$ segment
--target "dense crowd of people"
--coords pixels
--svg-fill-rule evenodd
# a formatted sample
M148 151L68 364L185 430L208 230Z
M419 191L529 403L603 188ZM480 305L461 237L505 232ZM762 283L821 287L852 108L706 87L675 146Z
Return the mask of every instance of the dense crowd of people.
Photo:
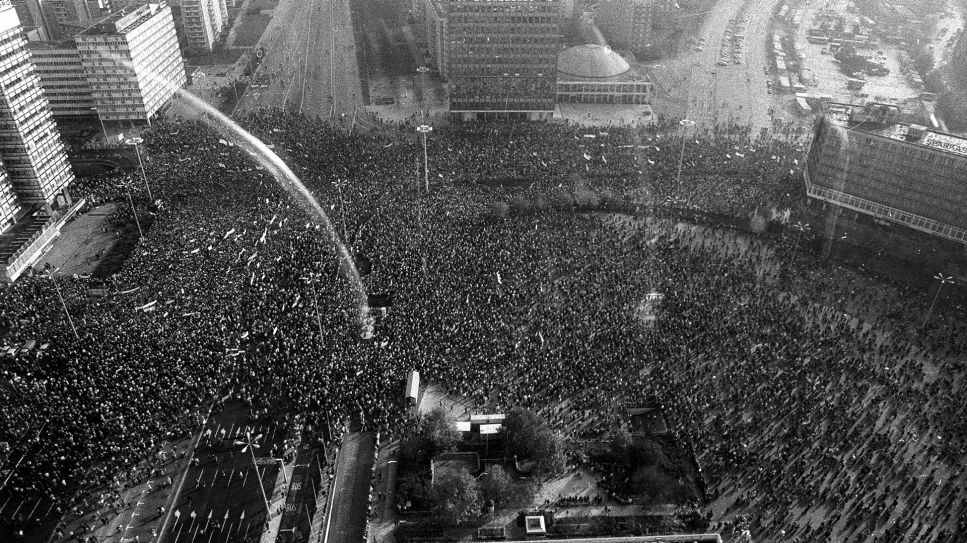
M0 316L9 344L34 339L48 348L1 363L0 437L14 445L6 462L16 463L4 495L49 494L62 512L66 487L110 485L117 473L197 427L196 408L220 393L304 415L315 426L352 417L390 436L403 423L403 383L409 369L491 408L567 403L574 411L556 418L565 427L592 409L657 402L703 466L715 519L748 518L758 541L872 541L873 531L894 541L957 541L967 526L967 487L960 469L967 444L962 365L967 336L953 318L910 335L904 314L926 304L914 293L890 291L813 259L795 231L764 238L717 229L692 227L651 216L659 208L713 213L742 220L763 210L781 223L802 204L803 133L792 129L774 137L731 125L700 131L671 119L650 127L611 127L601 130L545 124L490 123L436 128L428 140L429 169L423 170L421 140L403 131L346 133L311 118L261 111L242 123L283 157L324 207L355 258L376 317L374 338L362 341L356 299L328 236L252 157L203 124L175 121L160 122L145 137L146 169L158 206L150 208L140 182L129 183L144 213L154 214L153 227L108 284L108 296L91 296L88 279L56 278L79 337L75 339L51 280L38 272L3 291ZM101 201L126 199L125 184L108 176L84 181L77 188ZM634 317L635 308L652 291L665 295L653 330ZM119 220L130 217L130 209L118 205ZM5 523L27 522L21 513Z

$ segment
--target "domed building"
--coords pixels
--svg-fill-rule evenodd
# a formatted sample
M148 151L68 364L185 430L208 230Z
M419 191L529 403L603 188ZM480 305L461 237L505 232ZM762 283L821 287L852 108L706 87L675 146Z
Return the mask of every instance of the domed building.
M556 102L561 103L602 103L625 104L649 104L654 84L630 65L629 61L607 46L596 44L584 44L571 47L558 54L557 71L557 91Z
M576 77L584 79L606 79L621 76L630 70L630 65L624 58L608 47L596 44L585 44L571 47L563 52L558 56L557 67L558 77Z

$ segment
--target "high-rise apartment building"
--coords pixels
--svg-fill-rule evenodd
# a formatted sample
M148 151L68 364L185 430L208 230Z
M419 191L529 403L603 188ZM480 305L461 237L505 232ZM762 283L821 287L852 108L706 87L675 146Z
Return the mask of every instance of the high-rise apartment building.
M58 196L64 197L63 191L73 179L59 135L51 115L48 102L33 64L15 11L8 1L0 0L0 63L5 69L0 72L0 155L21 202L28 204L50 204Z
M50 105L52 114L56 117L89 117L93 115L96 105L86 71L74 41L69 40L58 42L30 41L29 47L36 70Z
M873 103L862 106L829 103L826 116L818 122L816 132L807 157L805 174L807 197L889 223L895 223L937 236L967 244L967 183L967 139L915 125L898 123L899 111L895 105Z
M150 123L151 119L187 81L170 7L165 4L149 3L129 7L111 14L76 36L74 40L98 114L103 121L142 121Z
M556 66L562 13L562 0L424 0L421 11L424 36L431 61L450 84L450 113L458 119L491 118L545 119L552 117L554 111Z
M73 175L40 82L33 65L16 11L9 0L0 0L0 65L4 68L0 73L0 202L0 279L12 281L36 259L46 246L56 235L59 224L56 220L58 213L72 203L67 188L73 180Z
M608 40L609 44L615 48L626 49L636 52L643 51L654 44L655 34L655 24L664 2L657 0L607 0L598 6L595 18L596 23Z
M182 0L182 16L186 41L190 50L197 52L210 52L218 41L225 26L228 22L226 0Z

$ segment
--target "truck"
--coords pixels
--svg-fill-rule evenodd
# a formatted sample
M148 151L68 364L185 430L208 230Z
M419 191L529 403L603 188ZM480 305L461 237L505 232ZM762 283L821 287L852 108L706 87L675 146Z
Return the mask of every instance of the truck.
M419 397L420 376L419 372L415 370L411 370L408 375L406 385L405 399L408 405L412 407L416 407Z

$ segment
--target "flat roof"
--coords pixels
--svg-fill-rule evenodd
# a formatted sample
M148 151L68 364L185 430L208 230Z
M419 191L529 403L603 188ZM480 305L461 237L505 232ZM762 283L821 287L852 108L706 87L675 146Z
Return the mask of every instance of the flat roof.
M827 115L835 124L866 133L872 134L907 143L920 145L941 151L967 157L967 139L956 135L937 131L924 127L915 127L911 137L911 124L894 122L885 124L858 122L850 122L849 116L852 109L865 107L864 105L844 104L832 103L827 108ZM893 104L874 104L869 105L895 107ZM923 135L917 137L918 132Z
M122 34L137 27L142 23L157 13L161 5L148 2L142 2L129 5L104 17L82 31L77 35L92 36L118 34Z

